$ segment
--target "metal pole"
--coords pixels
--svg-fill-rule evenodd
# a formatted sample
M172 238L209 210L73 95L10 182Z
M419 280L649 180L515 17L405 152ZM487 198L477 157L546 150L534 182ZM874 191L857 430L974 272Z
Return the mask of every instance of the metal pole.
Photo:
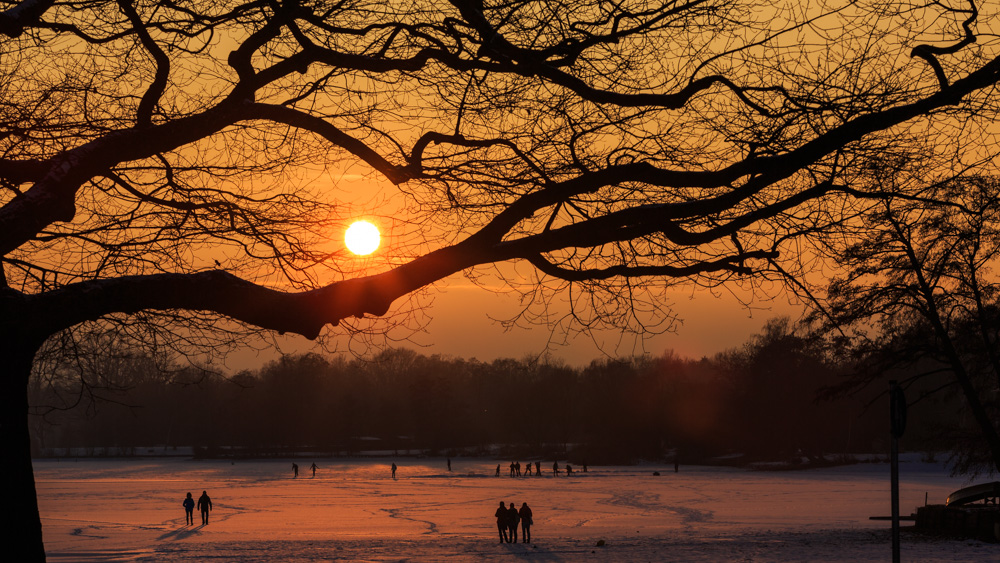
M899 497L898 440L905 430L907 409L905 397L902 388L892 379L889 383L891 444L890 453L891 479L891 507L892 529L892 563L900 563Z
M893 563L900 563L900 538L899 515L899 478L898 455L898 439L894 434L891 439L891 507L892 529L892 559Z

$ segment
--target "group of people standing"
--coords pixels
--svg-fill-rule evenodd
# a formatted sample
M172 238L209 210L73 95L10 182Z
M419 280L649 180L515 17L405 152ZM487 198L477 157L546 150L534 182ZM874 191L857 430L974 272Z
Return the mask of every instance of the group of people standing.
M200 511L202 516L202 525L207 525L209 521L209 513L212 508L212 501L205 490L197 501L197 507ZM196 506L191 492L188 492L182 504L185 510L186 525L193 525L193 512Z
M520 522L522 532L521 537L522 543L530 543L530 528L532 524L532 512L527 503L523 503L521 509L516 509L514 502L510 503L509 509L506 507L504 502L500 500L499 507L495 513L500 539L499 543L517 543L518 532L516 531Z
M509 467L509 477L522 477L521 465L519 461L513 461ZM541 476L541 462L534 462L535 476ZM532 476L532 462L526 463L526 470L523 475L528 476ZM553 475L559 475L560 469L558 462L554 462L552 468ZM573 472L572 466L567 463L565 469L567 476L572 476ZM495 476L499 477L501 473L501 465L497 464ZM583 472L587 473L587 464L583 463ZM450 459L449 461L449 471L450 469Z

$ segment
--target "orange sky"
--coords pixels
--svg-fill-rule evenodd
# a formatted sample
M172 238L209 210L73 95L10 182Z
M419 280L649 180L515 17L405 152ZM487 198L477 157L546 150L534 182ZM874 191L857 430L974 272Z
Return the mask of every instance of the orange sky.
M564 345L549 344L550 355L572 366L584 366L605 355L622 356L646 353L657 356L670 349L682 357L697 359L742 345L752 335L760 331L769 318L785 315L797 318L802 309L783 298L757 304L750 310L730 294L714 296L706 291L694 293L677 290L673 308L684 322L675 332L647 337L643 351L632 336L606 330L598 335L603 352L592 339L580 334ZM472 285L460 276L454 276L435 287L433 302L425 312L431 319L425 332L414 334L410 342L400 342L395 346L413 349L426 355L439 354L488 362L498 358L522 358L544 353L549 334L545 327L515 328L508 331L491 318L506 318L516 313L518 306L514 296L494 293ZM267 350L261 352L245 351L234 354L227 359L226 367L233 372L244 369L255 370L275 357L275 352ZM320 351L312 342L297 336L288 336L280 340L281 351L287 353ZM338 338L338 346L346 352L347 338Z

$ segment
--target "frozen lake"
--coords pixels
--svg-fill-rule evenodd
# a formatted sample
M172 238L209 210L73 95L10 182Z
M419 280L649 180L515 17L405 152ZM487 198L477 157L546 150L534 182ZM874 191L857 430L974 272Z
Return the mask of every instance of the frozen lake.
M543 477L507 477L509 461L501 462L502 477L495 477L497 460L454 458L450 474L443 459L396 459L398 480L390 479L390 459L297 459L300 477L292 479L291 461L234 461L157 458L102 460L38 460L34 462L46 547L50 561L371 561L432 560L473 561L511 559L542 561L885 561L890 559L889 522L868 520L871 515L889 515L889 468L883 463L798 471L764 472L725 468L681 466L679 474L667 466L590 467L587 474L551 476L551 461L542 462ZM925 502L942 503L950 492L967 484L938 465L911 461L901 465L901 514L908 515ZM903 561L1000 561L1000 546L976 541L929 538L903 530ZM534 512L533 544L499 544L493 513L500 501L529 504ZM214 504L209 525L185 525L181 502L188 491L197 499L206 489ZM307 468L314 460L320 469L314 479Z

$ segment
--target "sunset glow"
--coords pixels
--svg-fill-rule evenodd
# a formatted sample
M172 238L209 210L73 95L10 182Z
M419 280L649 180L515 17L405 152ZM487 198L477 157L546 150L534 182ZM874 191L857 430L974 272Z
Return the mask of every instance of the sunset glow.
M366 255L370 254L376 250L380 243L380 234L377 227L373 224L367 221L355 221L347 230L345 234L345 243L348 249L353 253L357 255Z

